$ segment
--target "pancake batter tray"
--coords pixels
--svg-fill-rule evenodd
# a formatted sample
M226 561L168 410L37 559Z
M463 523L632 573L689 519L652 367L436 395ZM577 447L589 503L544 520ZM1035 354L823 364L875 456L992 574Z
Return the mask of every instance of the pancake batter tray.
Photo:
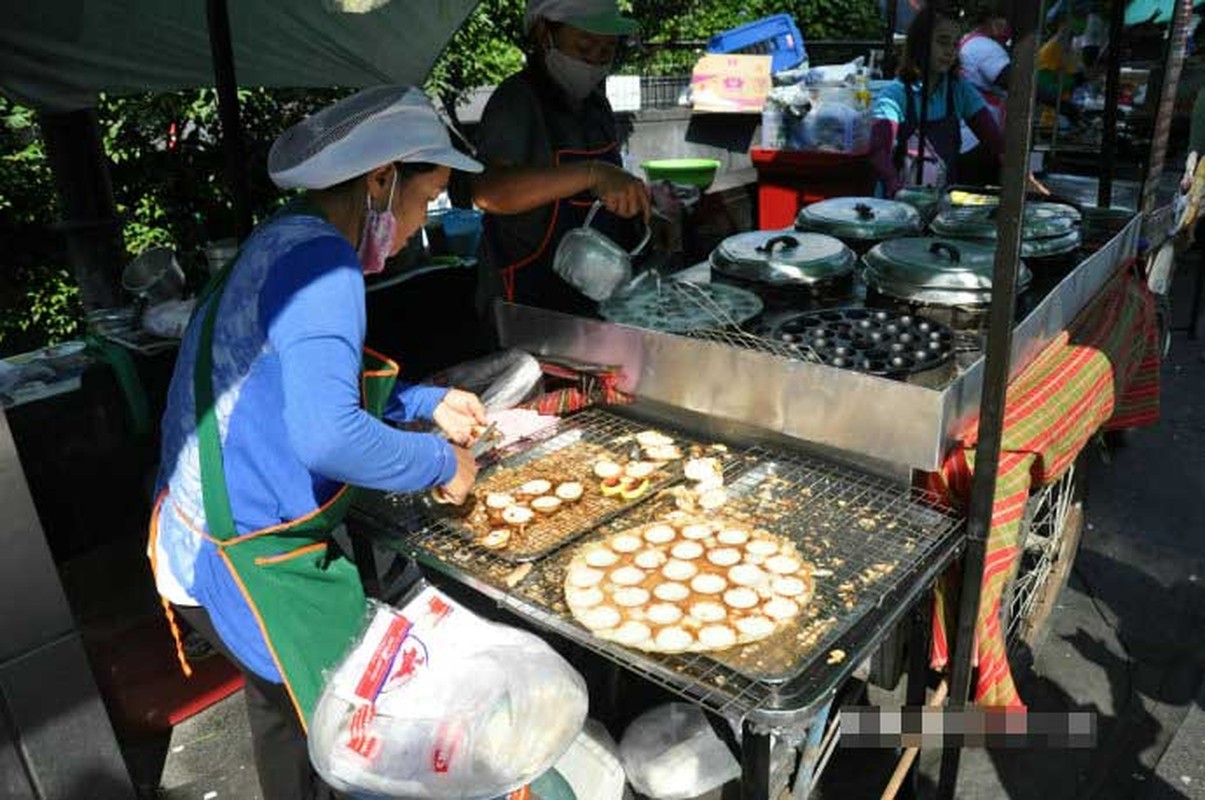
M413 503L421 525L434 527L511 564L537 560L681 480L684 460L696 455L724 455L716 449L671 432L656 430L666 441L647 448L640 442L653 428L599 409L589 409L561 422L551 433L508 454L480 473L471 498L461 507L433 504L409 495L387 495L378 500L401 511ZM538 512L540 501L524 495L523 488L540 483L538 495L551 498L568 483L580 487L580 498L561 501L551 513ZM527 509L520 517L531 519L522 523L509 522L504 509L491 508L491 497L508 496ZM630 471L637 462L645 465L639 477L632 478L623 473L605 485L595 470L602 461ZM655 462L651 456L676 457Z

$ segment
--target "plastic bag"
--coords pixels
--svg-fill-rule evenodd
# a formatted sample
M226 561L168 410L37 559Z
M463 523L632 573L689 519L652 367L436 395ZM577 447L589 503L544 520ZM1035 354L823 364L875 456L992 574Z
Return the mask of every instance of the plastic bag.
M539 362L528 353L515 349L507 349L450 367L439 376L439 383L464 389L478 394L486 410L498 410L510 408L532 398L540 389L542 372Z
M650 710L633 721L624 734L620 747L622 761L630 783L641 793L660 800L683 800L704 794L740 776L740 765L712 729L702 711L695 706L683 703L670 703Z
M329 678L311 719L308 754L316 770L334 789L361 798L495 798L531 782L561 757L582 729L588 705L584 680L543 641L526 632L482 620L423 582L400 609L373 603L366 632Z

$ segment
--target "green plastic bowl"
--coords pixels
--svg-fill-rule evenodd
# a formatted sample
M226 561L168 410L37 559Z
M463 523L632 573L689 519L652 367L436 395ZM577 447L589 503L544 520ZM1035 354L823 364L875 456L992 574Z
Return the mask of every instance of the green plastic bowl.
M718 160L701 158L684 158L680 159L664 159L644 161L642 167L650 181L666 180L678 184L693 185L705 189L711 185L721 164Z

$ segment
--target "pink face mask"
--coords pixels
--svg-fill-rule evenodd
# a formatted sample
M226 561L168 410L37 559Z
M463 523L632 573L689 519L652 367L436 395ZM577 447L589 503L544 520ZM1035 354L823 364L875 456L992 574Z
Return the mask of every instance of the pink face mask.
M384 211L378 211L373 208L370 194L367 199L367 211L360 243L358 249L363 275L373 275L382 271L390 254L397 225L397 221L391 210L394 191L397 179L397 171L395 167L388 200L387 207Z

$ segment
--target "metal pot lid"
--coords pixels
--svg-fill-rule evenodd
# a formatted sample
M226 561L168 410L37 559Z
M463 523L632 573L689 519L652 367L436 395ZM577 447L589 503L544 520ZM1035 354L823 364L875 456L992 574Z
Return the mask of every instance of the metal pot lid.
M881 242L864 255L867 282L893 296L910 299L921 291L959 292L966 296L959 302L975 303L974 297L965 293L974 293L990 299L996 247L989 243L922 237L907 237ZM1017 289L1022 290L1028 286L1032 277L1029 269L1021 261Z
M1065 255L1075 250L1080 246L1082 239L1081 229L1077 228L1061 236L1037 239L1023 239L1021 245L1021 257L1026 258L1042 258Z
M801 230L815 231L844 239L867 240L878 240L919 234L923 226L920 214L914 206L904 202L868 197L845 197L826 200L811 204L801 209L796 218L796 227Z
M599 305L599 311L602 317L614 323L673 333L725 328L735 324L743 324L759 314L763 308L763 302L752 292L721 284L691 284L687 286L675 281L668 280L652 286L647 284L635 293L610 298Z
M823 234L801 233L789 230L751 232L728 237L713 251L710 261L714 269L725 276L779 286L792 285L810 285L842 278L853 273L856 263L856 255L838 239Z
M955 206L941 212L931 224L933 232L941 236L978 239L997 239L999 224L999 207L995 205ZM1081 219L1079 212L1073 207L1057 203L1034 202L1026 204L1022 226L1022 239L1042 239L1063 236L1078 229Z

